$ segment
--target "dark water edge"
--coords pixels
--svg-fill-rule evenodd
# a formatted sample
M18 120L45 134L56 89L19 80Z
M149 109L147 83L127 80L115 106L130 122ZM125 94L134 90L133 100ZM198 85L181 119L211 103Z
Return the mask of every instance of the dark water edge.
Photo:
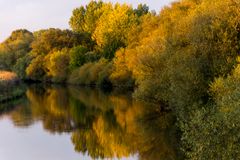
M108 158L131 159L144 159L148 160L157 159L169 160L182 159L179 143L179 131L175 124L176 120L172 113L161 111L161 107L143 103L143 102L134 101L131 97L131 92L122 93L116 92L102 92L101 90L84 87L44 84L29 84L26 89L26 96L23 97L16 101L10 101L4 104L9 110L0 114L0 126L1 134L4 134L4 128L1 128L1 123L7 119L14 126L9 130L18 130L24 129L26 133L25 137L33 137L33 141L37 140L46 141L44 137L39 135L46 134L50 136L50 140L56 136L60 139L66 139L70 141L72 146L70 147L71 153L65 152L65 157L79 156L84 159L103 159ZM37 148L31 153L25 153L24 159L28 160L36 154L47 150L42 147ZM49 160L53 157L61 158L50 148L48 153L40 153L50 155L43 159ZM19 140L13 144L10 135L9 140L10 143L5 145L22 145L23 149L29 148ZM6 151L8 147L1 144L3 137L0 137L0 150ZM54 147L59 148L68 146L60 142ZM34 137L31 131L38 131L38 136ZM48 142L46 142L45 147L48 148ZM9 124L7 124L5 128L9 128ZM13 133L21 135L21 133L15 132ZM8 160L14 160L10 158ZM36 127L39 129L34 129Z
M27 87L26 84L18 82L18 83L15 84L7 87L5 88L1 88L0 99L0 112L3 112L10 109L8 106L9 106L9 103L15 103L21 99L21 98L25 96L26 91Z

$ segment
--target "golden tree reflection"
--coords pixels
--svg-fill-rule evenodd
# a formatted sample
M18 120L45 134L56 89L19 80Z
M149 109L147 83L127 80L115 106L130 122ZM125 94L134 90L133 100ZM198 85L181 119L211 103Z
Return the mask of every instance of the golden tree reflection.
M175 120L171 114L162 112L160 107L134 101L127 95L112 93L105 94L99 90L93 90L88 88L84 88L52 86L44 86L34 85L29 87L26 94L28 99L9 114L14 122L19 127L31 125L35 121L41 121L45 130L51 133L62 133L67 132L71 133L71 139L76 151L87 154L93 158L119 158L128 157L132 155L138 155L139 159L146 160L159 159L170 160L179 158L177 147L178 143L176 139L176 129L174 124Z

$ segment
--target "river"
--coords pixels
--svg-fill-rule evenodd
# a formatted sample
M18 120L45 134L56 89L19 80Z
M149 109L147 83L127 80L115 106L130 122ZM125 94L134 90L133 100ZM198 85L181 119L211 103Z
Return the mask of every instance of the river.
M178 148L178 141L176 137L176 133L175 120L171 113L162 112L160 107L147 104L135 101L131 98L131 93L105 92L95 89L72 86L46 85L35 84L27 86L25 95L21 98L7 103L1 104L10 109L0 114L0 160L71 160L110 159L133 160L172 160L179 159Z

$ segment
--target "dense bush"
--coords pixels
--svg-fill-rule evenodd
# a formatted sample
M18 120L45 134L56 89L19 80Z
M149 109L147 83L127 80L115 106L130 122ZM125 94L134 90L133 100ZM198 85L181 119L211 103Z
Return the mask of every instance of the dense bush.
M98 84L100 85L104 85L104 83L109 81L108 78L110 76L111 72L111 65L106 59L102 59L97 62L90 62L85 64L79 68L73 71L69 78L68 82L72 84L85 85L94 85Z
M120 49L120 50L116 52L116 55L114 59L113 60L113 70L109 78L111 79L112 83L114 86L129 87L133 87L134 85L134 81L132 77L132 73L130 69L128 69L126 57L125 56L126 54L124 49Z
M68 68L70 60L68 52L68 49L64 49L60 51L56 51L50 54L48 60L46 68L47 68L47 74L51 79L52 82L65 82L66 78L67 80L68 72Z
M239 143L240 137L239 133L240 129L240 125L239 118L240 110L239 106L240 92L239 86L240 82L240 69L238 65L233 73L226 78L221 77L216 79L211 85L210 90L214 103L208 105L197 110L192 110L191 115L190 121L186 123L181 125L181 129L184 131L182 137L184 150L186 154L187 158L192 159L233 159L240 159L239 151L238 153L240 147Z
M26 69L26 73L28 78L32 80L44 80L45 76L46 76L45 69L45 58L42 54L41 56L37 56L37 57L33 59Z
M0 103L5 102L9 100L11 100L21 96L24 95L25 91L25 87L23 85L19 85L19 79L15 73L4 71L0 71ZM0 106L0 112L1 112L6 109L8 109L1 105Z
M23 57L18 59L16 63L13 67L13 71L17 74L20 79L28 79L28 77L26 73L26 70L29 65L30 64L32 59L30 55L26 54L28 55L26 55Z

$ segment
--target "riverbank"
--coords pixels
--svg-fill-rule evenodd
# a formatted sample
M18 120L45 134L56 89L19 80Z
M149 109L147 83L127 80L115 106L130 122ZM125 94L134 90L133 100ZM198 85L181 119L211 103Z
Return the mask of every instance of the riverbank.
M16 74L11 72L4 71L0 71L0 103L2 103L19 97L23 95L25 92L22 86L21 84L20 86L20 81ZM4 109L1 106L0 105L0 110Z

